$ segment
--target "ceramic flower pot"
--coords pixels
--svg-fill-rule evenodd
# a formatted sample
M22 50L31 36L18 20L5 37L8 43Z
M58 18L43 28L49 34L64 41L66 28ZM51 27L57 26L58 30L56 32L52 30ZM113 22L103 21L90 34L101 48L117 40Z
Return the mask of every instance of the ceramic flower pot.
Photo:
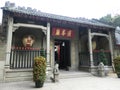
M35 57L33 67L33 80L35 83L35 87L38 88L42 87L44 82L46 78L46 59L42 56L38 56L40 57Z
M39 81L35 81L35 86L36 88L40 88L43 87L44 82Z

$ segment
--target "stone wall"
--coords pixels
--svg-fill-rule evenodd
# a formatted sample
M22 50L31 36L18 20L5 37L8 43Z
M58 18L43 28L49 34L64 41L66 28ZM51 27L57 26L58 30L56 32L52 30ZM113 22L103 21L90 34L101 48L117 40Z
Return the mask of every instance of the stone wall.
M0 82L3 81L3 73L4 69L5 57L6 45L5 43L0 40Z
M113 48L113 58L114 58L120 55L120 45L118 45L116 44L115 31L111 31L112 36Z
M0 61L4 61L5 60L5 56L6 44L0 41Z
M71 41L71 68L69 69L74 70L78 70L79 64L79 59L78 55L79 49L79 42L78 38L79 34L78 36L79 32L78 34L78 28L75 28L76 31L75 36Z

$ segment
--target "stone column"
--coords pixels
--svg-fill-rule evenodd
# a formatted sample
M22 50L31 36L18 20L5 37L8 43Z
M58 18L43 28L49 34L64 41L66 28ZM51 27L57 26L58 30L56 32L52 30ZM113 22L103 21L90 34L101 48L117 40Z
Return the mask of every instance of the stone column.
M50 61L50 23L47 23L47 65L49 65Z
M90 64L91 70L94 65L93 61L93 57L92 44L92 40L91 29L88 29L88 41L89 47L90 59Z
M50 59L50 23L47 23L47 41L46 39L47 43L47 62L46 75L47 75L46 80L49 81L50 81L50 79L53 75L51 68Z
M111 54L112 65L113 67L113 71L115 71L113 61L113 49L112 36L110 30L109 33L109 46Z
M13 23L13 18L11 17L9 17L8 22L8 28L7 32L8 30L7 36L7 40L6 51L6 55L5 68L8 68L9 70L10 64L10 59L11 47L12 41L12 37Z

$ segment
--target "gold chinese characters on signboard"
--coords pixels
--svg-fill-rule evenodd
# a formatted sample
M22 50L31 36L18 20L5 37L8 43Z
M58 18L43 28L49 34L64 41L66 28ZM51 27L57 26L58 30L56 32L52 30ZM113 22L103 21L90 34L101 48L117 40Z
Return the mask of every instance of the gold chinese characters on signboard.
M70 29L58 28L53 28L52 31L52 36L56 36L69 38L73 38L74 36L74 31Z

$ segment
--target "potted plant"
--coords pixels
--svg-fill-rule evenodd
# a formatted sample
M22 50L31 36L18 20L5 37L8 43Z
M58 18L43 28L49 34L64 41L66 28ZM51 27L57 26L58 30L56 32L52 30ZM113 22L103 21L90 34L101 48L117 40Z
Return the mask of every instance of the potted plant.
M117 56L114 60L114 65L115 71L117 74L118 78L120 78L120 56Z
M46 76L46 61L45 57L41 56L36 57L34 58L33 71L33 79L35 83L35 86L38 88L43 86Z

